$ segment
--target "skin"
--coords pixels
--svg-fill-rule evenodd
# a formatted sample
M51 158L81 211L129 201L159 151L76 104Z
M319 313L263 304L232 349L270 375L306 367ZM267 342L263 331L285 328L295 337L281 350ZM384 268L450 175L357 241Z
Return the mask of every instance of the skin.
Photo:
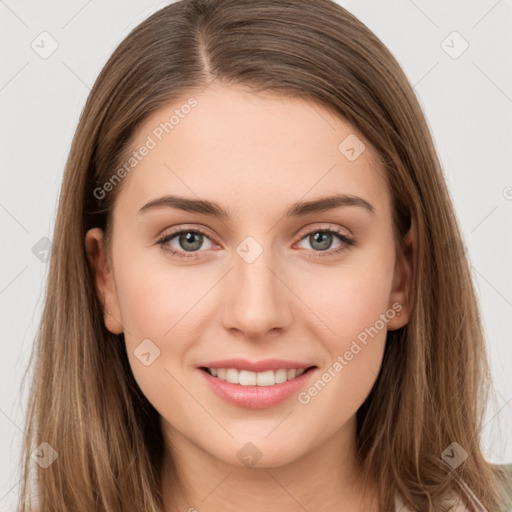
M411 262L407 256L396 258L390 192L370 146L353 162L337 149L348 134L358 134L347 122L309 100L254 93L240 87L227 87L214 83L202 92L195 92L151 115L137 132L132 147L139 148L157 125L193 96L199 103L124 179L113 210L113 234L111 250L106 252L100 228L89 230L85 241L96 276L96 284L105 308L105 326L113 333L124 332L131 369L142 391L160 414L168 462L172 456L178 469L184 495L177 510L191 510L298 511L309 510L378 511L374 481L363 492L355 450L356 413L373 386L381 365L387 331L405 326L409 316L407 300L411 278ZM259 361L271 357L307 362L318 367L305 389L349 349L356 336L377 321L395 302L403 308L307 405L299 404L296 395L273 407L256 410L237 407L218 397L202 382L198 364L235 356ZM212 200L231 212L227 220L165 207L138 214L139 209L151 200L167 194ZM308 201L337 193L357 196L372 204L373 214L359 206L346 206L297 218L282 218L289 205L299 200ZM207 235L189 260L170 255L156 241L173 229L203 229ZM344 244L335 236L324 252L310 235L327 228L338 228L356 243L334 254ZM250 265L235 251L247 235L255 238L264 251ZM148 337L160 350L160 356L146 367L133 353L139 344ZM263 454L255 467L246 467L236 455L250 441ZM171 478L166 464L163 474L165 510L170 512ZM166 245L185 254L189 247L176 237ZM405 238L407 248L414 244L413 230Z

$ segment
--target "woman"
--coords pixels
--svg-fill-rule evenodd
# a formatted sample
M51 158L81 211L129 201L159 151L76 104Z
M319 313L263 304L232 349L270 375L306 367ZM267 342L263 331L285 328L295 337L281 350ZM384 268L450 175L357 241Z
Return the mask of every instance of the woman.
M219 510L342 510L346 512L404 510L502 510L506 505L504 471L485 462L479 440L489 375L476 300L455 217L426 121L411 87L395 59L373 33L347 11L331 1L193 0L169 4L134 29L115 51L97 79L81 117L66 166L55 230L46 302L37 343L37 361L27 421L23 494L27 494L31 464L37 472L38 510L132 511ZM31 509L22 498L21 510Z

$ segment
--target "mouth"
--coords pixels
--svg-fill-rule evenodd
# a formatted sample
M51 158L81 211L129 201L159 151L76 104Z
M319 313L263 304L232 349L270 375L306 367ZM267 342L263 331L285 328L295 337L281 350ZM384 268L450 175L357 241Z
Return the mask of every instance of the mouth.
M311 381L318 370L318 366L309 366L302 368L280 368L256 372L248 370L234 368L198 366L200 376L204 379L206 386L206 391L210 390L226 402L237 407L248 409L262 409L272 407L294 396Z
M255 372L247 370L239 370L235 368L220 368L200 367L200 369L215 378L233 384L243 386L255 386L262 387L273 386L293 380L310 371L316 368L316 366L310 366L306 368L282 368L275 370L270 370L259 372Z

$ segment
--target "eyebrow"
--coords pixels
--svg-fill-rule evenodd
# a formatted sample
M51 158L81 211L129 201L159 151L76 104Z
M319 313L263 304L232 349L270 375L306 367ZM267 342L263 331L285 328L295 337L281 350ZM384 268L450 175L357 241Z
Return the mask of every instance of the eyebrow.
M178 209L186 212L197 213L224 219L228 219L230 215L228 211L219 205L209 200L194 199L171 195L166 195L150 201L141 208L138 213L139 215L145 212L156 209L167 207ZM301 201L292 204L285 214L285 218L305 216L314 213L323 212L341 207L354 206L363 208L374 215L375 209L371 204L358 196L342 194L322 198L305 202Z

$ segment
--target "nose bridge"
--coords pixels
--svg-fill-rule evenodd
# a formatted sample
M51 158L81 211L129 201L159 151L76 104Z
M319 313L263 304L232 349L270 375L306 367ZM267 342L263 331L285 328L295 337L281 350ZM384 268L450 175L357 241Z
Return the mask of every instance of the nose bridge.
M227 301L227 309L224 316L226 327L235 327L251 336L262 335L267 331L274 328L283 326L286 307L286 294L284 290L284 286L276 276L280 272L275 269L280 267L277 261L277 255L272 251L271 236L259 237L247 236L236 248L236 252L233 256L233 262L234 270L230 281L231 287L230 293L231 299Z

